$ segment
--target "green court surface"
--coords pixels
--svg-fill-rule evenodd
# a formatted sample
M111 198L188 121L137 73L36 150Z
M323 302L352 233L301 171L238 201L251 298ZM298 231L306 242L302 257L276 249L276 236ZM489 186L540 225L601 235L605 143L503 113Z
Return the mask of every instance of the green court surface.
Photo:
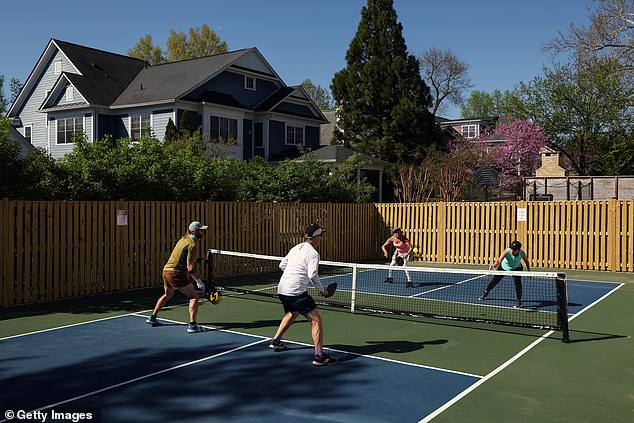
M634 332L634 274L568 271L568 279L621 282L625 284L570 321L571 344L562 343L559 332L542 339L545 331L529 330L500 326L403 317L353 314L343 310L322 309L325 331L325 344L327 348L352 352L483 376L481 380L433 416L433 422L634 422L634 343L632 339ZM3 310L0 314L0 338L65 325L133 312L147 313L162 290L158 288L105 297L84 299L55 304ZM219 328L268 337L274 334L283 312L281 306L275 299L242 295L229 295L218 305L201 301L198 321ZM311 343L309 324L300 317L284 338L297 342ZM158 317L184 322L188 319L183 297L178 294L174 306L163 311ZM338 371L345 371L345 363L340 363ZM144 325L139 330L153 330Z

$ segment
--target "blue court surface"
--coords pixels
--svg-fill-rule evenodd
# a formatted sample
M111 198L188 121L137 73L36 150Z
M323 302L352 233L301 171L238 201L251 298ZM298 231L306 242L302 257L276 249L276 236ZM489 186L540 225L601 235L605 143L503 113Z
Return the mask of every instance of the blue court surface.
M479 376L442 370L341 352L332 352L341 362L335 367L312 366L312 346L289 343L289 351L276 353L268 348L268 339L226 331L214 330L199 334L187 334L183 325L175 323L156 328L147 327L142 316L128 315L115 318L0 340L2 402L8 408L30 410L62 410L97 413L104 422L206 421L297 421L386 422L418 421L477 381Z
M393 269L394 284L386 284L382 281L389 275L386 269L365 270L357 272L356 292L361 293L384 295L396 298L400 297L492 306L511 309L516 301L512 275L504 277L497 287L493 289L485 302L481 302L478 298L492 278L488 274L478 275L466 273L444 273L410 272L414 287L408 288L405 284L406 280L402 268ZM572 316L604 295L616 288L621 284L609 282L567 280L568 304L568 315ZM525 308L536 311L553 312L557 311L555 279L532 280L524 276L522 301ZM323 277L323 283L337 282L339 291L352 291L352 273Z
M152 328L144 323L145 316L130 314L0 340L0 382L3 408L64 412L91 412L104 422L211 421L259 421L416 422L431 414L486 376L428 367L340 351L330 351L341 363L332 367L317 367L311 364L313 348L309 345L288 343L290 350L277 353L268 348L269 339L235 332L215 329L205 333L187 335L184 324L166 321L164 326ZM582 281L568 281L570 314L578 313L617 288L619 284Z

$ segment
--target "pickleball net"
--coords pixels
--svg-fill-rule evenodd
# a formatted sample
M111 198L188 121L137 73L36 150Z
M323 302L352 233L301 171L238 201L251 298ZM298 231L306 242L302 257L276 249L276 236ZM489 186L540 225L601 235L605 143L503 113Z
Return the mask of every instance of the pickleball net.
M564 342L569 342L566 281L565 274L549 272L515 272L414 267L403 267L373 264L347 263L321 260L319 274L324 286L336 281L338 285L337 293L327 299L320 296L313 287L309 287L309 293L319 304L372 313L387 313L455 320L478 322L561 331ZM213 279L215 285L223 290L275 297L282 272L279 266L282 257L210 249L207 255L207 272ZM496 274L504 277L483 299L479 298ZM517 307L518 300L515 276L521 277L521 307Z

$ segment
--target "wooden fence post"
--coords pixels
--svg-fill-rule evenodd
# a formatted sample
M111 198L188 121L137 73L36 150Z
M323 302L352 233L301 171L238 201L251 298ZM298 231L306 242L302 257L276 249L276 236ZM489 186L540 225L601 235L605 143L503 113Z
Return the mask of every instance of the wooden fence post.
M438 202L437 205L437 214L436 222L437 228L436 247L437 253L437 262L446 262L446 229L446 202Z
M2 280L0 283L0 299L2 308L6 308L8 305L8 284L12 283L9 276L11 273L8 267L13 265L13 260L9 259L13 256L9 250L9 237L12 236L8 233L10 229L9 224L9 201L7 197L2 200L2 208L0 212L0 243L4 247L0 249L0 264L2 271Z
M620 218L617 220L617 208L619 205L617 200L608 200L608 232L607 236L608 254L608 270L615 272L620 269L619 263L618 252L620 252Z

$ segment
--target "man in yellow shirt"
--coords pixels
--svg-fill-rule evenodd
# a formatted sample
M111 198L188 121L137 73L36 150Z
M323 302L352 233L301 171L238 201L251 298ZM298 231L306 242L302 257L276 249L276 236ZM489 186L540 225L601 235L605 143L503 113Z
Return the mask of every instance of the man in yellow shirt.
M152 314L146 321L149 324L154 327L161 325L157 320L157 314L172 297L177 289L189 298L189 310L190 320L187 329L188 333L204 332L207 329L197 325L196 318L198 307L198 300L199 296L192 284L193 279L195 256L194 252L199 242L204 236L204 232L208 227L197 221L193 221L188 228L188 233L181 238L174 248L166 264L163 269L164 294L158 299Z

